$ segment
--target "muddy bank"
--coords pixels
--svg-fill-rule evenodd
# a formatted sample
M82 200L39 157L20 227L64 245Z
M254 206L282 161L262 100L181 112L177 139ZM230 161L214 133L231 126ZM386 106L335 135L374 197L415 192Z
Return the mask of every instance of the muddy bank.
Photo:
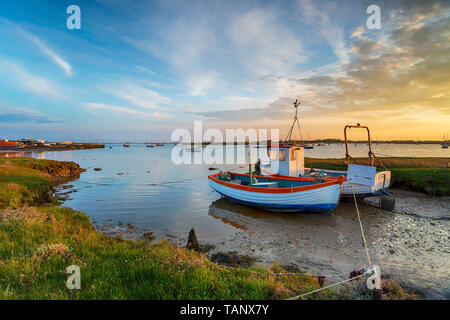
M358 269L368 264L363 245L355 209L353 202L341 202L335 213L328 215L296 214L275 214L245 207L220 199L211 205L209 215L231 225L236 228L236 232L225 241L218 242L213 252L222 252L235 251L240 254L252 256L261 264L267 266L275 262L287 265L293 265L301 270L314 272L319 275L336 275ZM449 197L437 198L411 192L393 190L397 200L395 212L385 211L372 206L379 199L368 199L359 203L360 212L372 262L379 265L383 276L393 277L401 284L414 290L426 299L450 299L450 222L449 217L450 201ZM335 282L339 277L326 277L329 283Z

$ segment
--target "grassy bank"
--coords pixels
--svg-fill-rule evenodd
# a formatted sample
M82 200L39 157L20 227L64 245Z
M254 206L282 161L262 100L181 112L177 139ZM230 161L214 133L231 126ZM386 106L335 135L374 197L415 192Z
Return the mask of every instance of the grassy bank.
M441 196L450 195L450 169L446 169L446 165L450 160L447 158L380 158L383 163L391 172L391 187L421 192L431 195ZM305 166L310 167L334 170L347 170L347 166L344 164L345 159L325 159L305 158ZM361 160L360 164L367 164L367 158L355 158Z
M316 278L301 275L288 277L276 277L272 272L283 272L282 268L276 264L269 269L258 267L227 269L211 262L199 253L182 248L177 248L166 242L152 243L145 241L132 241L108 237L100 233L93 227L85 214L49 203L52 186L59 181L72 178L82 170L74 163L19 158L21 159L0 159L0 187L3 207L0 211L0 299L281 299L319 288ZM313 299L365 298L369 296L354 283L337 291L326 290L307 297ZM71 265L78 265L81 270L81 290L69 290L66 286L67 275L64 270ZM396 299L414 298L392 281L384 281L385 298Z
M0 209L9 208L17 208L24 205L30 205L43 203L52 201L52 187L58 184L78 178L83 169L80 168L78 164L72 162L44 160L39 160L31 158L4 158L0 157Z

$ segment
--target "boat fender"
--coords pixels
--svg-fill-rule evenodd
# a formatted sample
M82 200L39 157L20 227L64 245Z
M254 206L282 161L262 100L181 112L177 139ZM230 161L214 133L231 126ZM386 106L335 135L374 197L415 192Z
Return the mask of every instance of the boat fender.
M338 180L339 184L343 184L346 179L347 178L343 175L340 175L338 178Z

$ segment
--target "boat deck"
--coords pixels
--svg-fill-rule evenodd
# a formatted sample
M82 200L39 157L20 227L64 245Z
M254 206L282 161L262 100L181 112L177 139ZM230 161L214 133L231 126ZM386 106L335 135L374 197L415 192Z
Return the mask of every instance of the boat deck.
M251 187L270 188L288 188L308 186L313 185L318 183L312 178L305 178L301 180L296 179L294 180L279 179L268 177L256 176L258 177L254 178ZM249 179L248 175L240 175L229 173L217 176L216 179L230 183L248 186L249 184Z

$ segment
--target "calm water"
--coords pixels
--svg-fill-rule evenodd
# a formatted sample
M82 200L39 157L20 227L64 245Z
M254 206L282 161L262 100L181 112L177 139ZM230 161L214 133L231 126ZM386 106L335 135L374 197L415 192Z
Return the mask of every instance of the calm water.
M150 229L158 235L186 239L189 231L193 226L199 239L216 244L216 249L224 251L235 250L258 257L265 265L274 262L295 263L305 269L328 274L345 272L364 265L365 259L353 203L341 203L335 215L295 214L277 214L229 203L208 187L207 175L218 171L209 171L210 166L244 173L249 168L245 165L176 165L171 162L171 146L149 148L139 143L127 149L116 143L110 148L59 152L10 152L10 156L29 156L48 159L72 161L87 169L77 181L71 182L73 192L64 205L87 213L97 225L131 223L142 229ZM446 199L434 204L426 199L420 199L423 205L430 204L430 208L422 208L413 213L418 217L396 214L367 207L361 209L374 260L382 266L382 271L425 293L428 298L450 298L450 250L448 245L450 220L445 217L450 210L450 201ZM445 157L450 157L450 149L441 149L439 145L373 144L373 151L380 156ZM304 151L306 157L327 158L342 158L345 154L344 145L327 145ZM367 156L367 146L351 144L349 149L352 156ZM420 217L421 213L434 211L439 218ZM417 235L417 239L405 239L412 234ZM102 168L101 172L93 169Z
M132 144L130 148L125 148L120 144L107 145L105 149L99 149L57 152L23 152L10 154L57 160L74 161L87 170L78 180L71 183L76 191L71 194L71 199L66 201L65 205L86 213L100 224L105 224L111 219L115 222L121 221L134 224L138 227L164 232L168 230L178 233L188 233L191 227L195 228L198 234L205 240L217 240L227 235L233 228L208 215L211 204L221 197L209 188L207 181L207 175L217 172L208 170L212 166L225 170L247 172L248 165L176 165L171 162L171 146L149 148L142 144ZM441 149L439 145L373 144L373 150L377 155L400 156L450 157L450 149ZM332 157L341 158L345 156L345 147L341 144L332 144L305 150L305 157L328 158ZM367 156L367 146L362 144L356 145L349 145L351 156ZM101 168L101 171L94 171L93 168Z

